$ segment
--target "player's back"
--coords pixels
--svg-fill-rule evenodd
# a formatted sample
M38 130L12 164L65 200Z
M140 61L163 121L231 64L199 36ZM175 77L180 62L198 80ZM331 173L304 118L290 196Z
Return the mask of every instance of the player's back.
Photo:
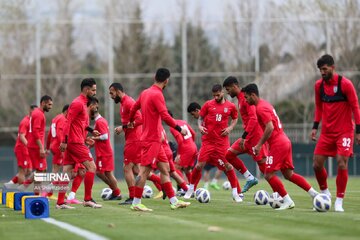
M245 94L241 91L237 96L238 100L238 104L241 120L242 118L243 126L244 130L248 132L249 134L253 134L247 131L250 129L252 129L254 134L262 134L262 130L257 120L256 112L256 108L254 105L250 105L246 100L245 98Z
M64 125L66 121L66 120L65 116L61 113L62 114L59 114L52 119L52 122L50 128L50 134L51 138L50 149L54 149L59 147L62 140L62 137Z
M186 151L186 149L189 149L195 147L196 149L196 145L194 141L195 137L195 132L192 128L185 120L177 119L175 121L177 125L187 130L187 135L183 136L181 133L176 130L172 128L170 128L170 130L172 134L177 141L178 145L178 151ZM178 140L181 139L181 141ZM181 144L178 143L181 142Z
M108 134L107 135L107 139L105 140L96 140L95 143L95 148L96 156L98 157L105 156L109 156L113 154L112 145L111 147L110 139L110 135L109 126L107 120L100 115L97 115L99 116L95 118L95 124L94 129L98 131L99 131L100 135Z
M68 143L84 143L87 134L86 127L89 126L89 117L87 109L87 97L81 94L81 95L74 99L70 105L68 109L67 118L67 123L64 129L64 134L68 134Z
M160 115L157 110L156 106L156 102L154 100L159 98L163 98L162 92L160 88L154 85L149 88L144 90L139 97L141 108L143 120L141 141L153 141L160 142L161 138L161 130L160 132L161 119Z

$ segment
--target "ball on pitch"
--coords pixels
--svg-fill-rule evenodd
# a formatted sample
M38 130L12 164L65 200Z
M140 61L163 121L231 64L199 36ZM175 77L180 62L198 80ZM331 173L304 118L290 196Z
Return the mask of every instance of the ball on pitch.
M283 198L276 192L272 193L269 197L269 204L272 208L277 209L275 208L280 208L280 207L283 203Z
M197 200L201 203L206 203L210 202L210 192L206 189L205 189L201 191L196 197Z
M254 198L254 200L257 205L266 205L269 201L269 194L264 190L259 190L255 193Z
M226 190L230 190L231 189L231 185L229 181L225 181L222 186L223 189Z
M315 209L319 212L326 212L326 211L330 210L331 206L331 199L328 195L324 194L318 194L313 200L313 205Z
M145 185L143 190L142 197L145 198L151 198L153 195L153 191L151 187L147 185Z
M107 200L111 197L112 193L112 190L109 188L104 188L101 193L100 196L103 200Z

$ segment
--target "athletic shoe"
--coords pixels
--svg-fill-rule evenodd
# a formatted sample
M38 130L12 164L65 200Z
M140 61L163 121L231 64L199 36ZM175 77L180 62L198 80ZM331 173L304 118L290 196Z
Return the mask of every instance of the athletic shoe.
M141 204L132 204L130 208L131 210L136 211L151 212L154 210L148 208L144 205L140 203Z
M7 189L17 189L18 188L18 184L10 183L12 182L6 182L8 183L4 183L4 187Z
M112 196L108 199L105 199L106 201L111 200L121 200L122 199L122 195L120 194L117 196L110 195Z
M186 193L185 192L184 199L189 199L194 196L194 189L190 189L190 187Z
M336 212L344 212L343 205L342 207L342 202L336 200L334 204L335 213Z
M162 190L163 194L162 199L165 200L167 196L164 190Z
M88 201L84 201L83 204L84 207L98 208L102 208L102 205L100 204L98 204L92 199Z
M132 204L133 200L133 198L129 198L127 199L123 202L120 202L119 205L127 205Z
M239 196L241 195L235 194L237 195L233 195L233 200L237 203L243 202L243 199Z
M178 192L177 190L176 196L183 197L185 194L187 192L182 189L181 188Z
M216 190L220 190L220 186L216 183L210 183L210 187L211 187Z
M292 201L288 203L284 203L280 206L281 207L274 210L282 210L291 209L295 207L295 203Z
M171 209L174 210L178 208L185 208L191 204L190 202L186 202L181 200L179 200L174 204L170 204Z
M58 205L57 203L56 205L56 209L75 209L75 207L70 206L65 203Z
M67 200L66 199L66 203L69 204L80 204L84 203L78 200L79 199L73 198L75 199Z
M163 191L159 191L159 192L154 198L154 199L158 199L162 198L164 194L163 195Z
M258 180L259 179L255 178L254 179L246 181L246 183L243 188L241 192L242 193L246 192L252 187L258 184Z

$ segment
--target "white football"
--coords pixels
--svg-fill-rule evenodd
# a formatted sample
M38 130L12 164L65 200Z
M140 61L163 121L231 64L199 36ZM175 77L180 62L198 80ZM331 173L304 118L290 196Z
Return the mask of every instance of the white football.
M101 193L100 196L103 200L107 200L111 197L112 193L112 190L109 188L104 188Z
M197 200L201 203L206 203L210 202L210 192L206 189L205 189L201 191L196 197Z
M194 198L197 199L197 196L200 195L201 192L207 189L203 188L197 188L195 192L194 193Z
M222 186L224 190L230 190L231 189L231 185L229 181L225 181Z
M264 190L259 190L255 193L254 198L254 200L257 205L266 205L269 201L269 194Z
M151 198L153 196L153 192L152 188L148 185L145 185L143 190L142 197L145 198Z
M272 208L277 209L275 208L280 208L280 207L283 203L283 198L276 192L272 193L269 197L269 204Z
M313 200L313 205L315 209L319 212L326 212L330 210L331 206L331 199L328 195L324 194L318 194Z

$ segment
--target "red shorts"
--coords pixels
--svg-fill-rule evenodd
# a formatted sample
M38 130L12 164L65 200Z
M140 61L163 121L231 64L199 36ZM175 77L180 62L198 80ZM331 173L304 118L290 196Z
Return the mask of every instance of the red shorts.
M190 167L194 166L197 156L197 149L195 148L193 149L186 149L183 151L179 151L177 155L178 155L179 159L179 160L178 164L182 167L187 168L185 167Z
M32 161L30 159L29 153L27 148L24 149L16 148L15 147L14 152L17 160L17 164L19 168L20 167L24 169L32 169Z
M315 148L314 153L316 155L330 156L334 157L338 155L349 157L353 155L354 136L354 132L350 130L350 132L334 134L327 134L329 133L323 134L321 133L318 141Z
M237 139L231 146L232 149L238 152L241 154L245 153L249 155L253 158L254 161L258 162L267 157L268 153L268 144L266 143L263 145L258 156L254 155L252 148L257 144L259 139L252 137L250 138L245 140L245 148L243 149L240 148L240 143L242 139L242 138Z
M142 166L146 166L151 165L157 161L164 162L168 162L168 160L165 152L160 142L142 142L141 145L141 164Z
M124 164L127 165L130 163L138 164L141 163L141 143L139 142L133 142L129 143L126 143L124 147Z
M64 153L62 152L58 149L51 149L52 154L53 156L52 160L52 164L61 165L63 164L64 157Z
M82 163L86 161L93 161L93 158L91 153L89 149L85 144L81 143L68 143L67 145L65 157L64 158L63 165L74 165L77 163Z
M203 144L200 149L199 154L198 161L200 162L204 162L209 163L215 166L220 170L224 171L225 169L225 163L227 163L227 161L225 157L226 152L229 146L225 145L221 146L220 144L219 146L212 144Z
M46 158L41 158L40 155L40 149L38 148L28 148L30 158L32 163L33 169L40 171L43 171L47 169L47 165Z
M265 173L270 172L272 172L285 169L294 169L292 158L292 146L290 141L287 137L279 136L276 140L276 142L269 144L269 154L267 158L266 159Z
M114 156L112 155L108 155L110 156L106 156L96 157L96 163L97 171L101 172L102 173L106 172L110 172L114 170Z

